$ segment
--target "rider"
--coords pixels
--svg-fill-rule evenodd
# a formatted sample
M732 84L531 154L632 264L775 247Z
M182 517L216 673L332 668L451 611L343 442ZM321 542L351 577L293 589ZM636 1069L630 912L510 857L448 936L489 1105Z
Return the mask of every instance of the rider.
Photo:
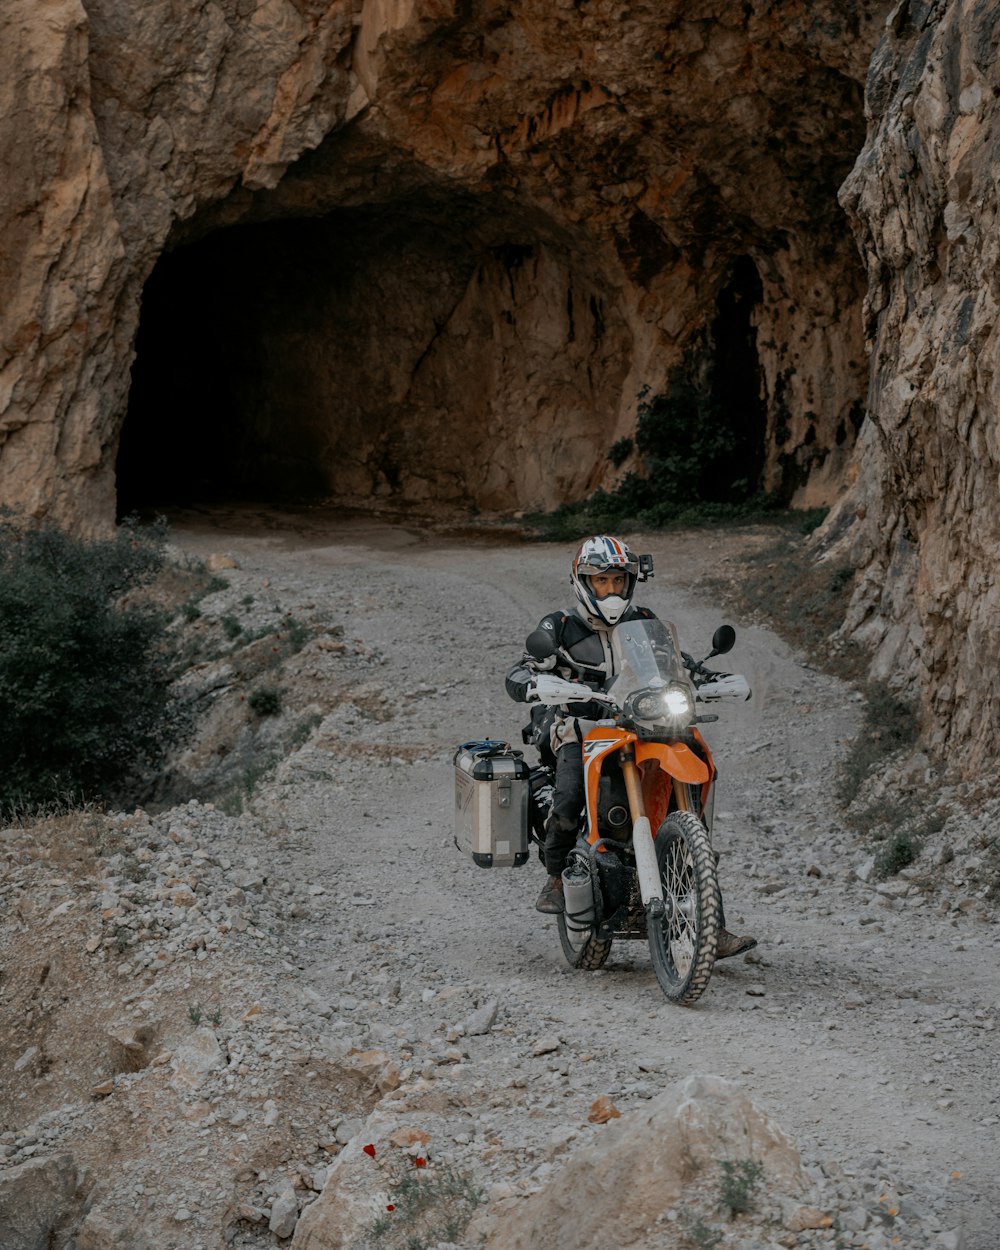
M584 539L572 563L571 582L577 602L572 612L556 611L544 617L538 627L551 633L555 646L570 656L582 671L559 665L557 655L541 661L526 655L506 676L506 691L515 701L532 702L535 675L540 671L551 671L604 692L615 675L610 637L617 625L632 619L656 619L649 609L632 605L636 585L649 574L623 540L603 535ZM551 811L545 826L544 859L548 877L535 904L538 911L555 914L563 910L562 871L577 839L584 796L582 738L605 713L602 703L584 700L553 708L534 707L532 714L533 739L544 759L555 763L555 782ZM717 959L739 954L756 946L756 939L720 930Z

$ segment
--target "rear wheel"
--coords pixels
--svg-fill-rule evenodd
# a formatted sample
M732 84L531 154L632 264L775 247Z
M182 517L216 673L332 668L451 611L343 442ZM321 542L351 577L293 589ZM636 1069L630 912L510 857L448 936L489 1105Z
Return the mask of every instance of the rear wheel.
M572 967L587 970L596 970L602 967L611 951L612 939L600 941L595 938L592 933L582 935L578 932L567 927L564 914L560 913L557 921L563 952L567 961Z
M664 898L664 914L658 921L650 917L647 922L647 932L655 975L666 997L679 1005L692 1005L707 987L715 960L720 926L721 904L714 855L705 827L692 813L680 811L669 814L659 828L654 841Z
M568 923L566 910L558 914L557 923L564 956L572 967L587 970L596 970L602 966L609 955L612 945L611 939L597 940L594 935L595 926L584 917L594 915L592 900L582 905L586 910L581 912L575 923L571 915ZM568 871L592 891L597 889L589 862L583 855L575 859L571 856L571 865ZM572 895L566 888L564 875L564 903L572 905Z

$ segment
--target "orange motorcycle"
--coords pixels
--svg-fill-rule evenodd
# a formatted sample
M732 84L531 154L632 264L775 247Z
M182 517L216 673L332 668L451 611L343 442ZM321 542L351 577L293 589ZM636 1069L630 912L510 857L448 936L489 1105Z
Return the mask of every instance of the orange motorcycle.
M620 623L611 636L615 676L606 693L544 672L536 677L533 698L549 706L599 699L609 711L583 738L585 809L580 835L563 873L564 909L557 920L564 955L573 967L592 970L603 966L615 939L647 939L657 980L669 1001L692 1005L706 989L712 972L722 920L722 907L711 837L715 764L696 724L719 719L698 707L725 699L747 700L752 692L744 676L713 672L681 651L673 626L654 618ZM533 840L541 846L546 800L552 795L542 768L532 773ZM538 629L527 640L528 653L541 662L556 654L559 666L577 667L564 651L555 649L550 632ZM732 649L736 636L731 626L720 626L706 661Z

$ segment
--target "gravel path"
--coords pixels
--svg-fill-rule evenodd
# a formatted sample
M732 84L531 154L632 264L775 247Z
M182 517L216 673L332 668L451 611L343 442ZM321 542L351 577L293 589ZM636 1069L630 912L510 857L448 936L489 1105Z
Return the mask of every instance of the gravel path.
M772 1112L804 1151L874 1169L883 1164L936 1212L944 1228L965 1225L967 1250L994 1250L1000 1239L995 1162L1000 1086L995 1024L1000 1004L999 931L982 907L964 909L897 880L878 890L855 875L868 852L842 824L836 802L836 766L860 719L859 697L850 687L810 669L765 629L742 628L727 667L748 674L756 690L752 704L726 709L709 737L721 769L716 841L730 928L755 933L761 945L745 960L719 965L704 999L691 1011L664 1004L642 945L619 943L601 973L574 973L563 963L555 925L531 908L543 871L535 859L523 869L482 871L460 857L453 845L451 752L458 741L487 734L518 739L524 711L505 697L502 677L543 612L569 604L568 544L527 544L443 536L366 521L255 531L243 524L181 524L174 536L192 554L223 550L236 558L245 581L268 579L275 594L329 604L346 633L383 657L377 676L387 695L383 721L348 712L295 757L255 807L301 836L293 862L282 869L326 885L325 910L304 940L308 977L319 994L335 999L353 968L375 962L391 980L479 987L478 1000L496 1000L510 1028L476 1051L476 1070L487 1090L507 1087L512 1053L541 1034L558 1034L562 1045L530 1134L539 1139L562 1123L567 1099L604 1092L626 1105L695 1070L737 1079ZM655 555L657 574L639 600L677 624L684 648L701 655L722 615L698 590L701 582L753 538L694 534L629 537ZM420 1018L372 1021L370 1038L411 1045L415 1063L434 1063L461 1013L436 1001Z
M739 640L725 667L748 674L756 694L705 729L721 771L715 840L729 927L760 939L748 957L719 964L706 993L692 1010L665 1003L643 944L619 942L599 973L567 968L554 921L533 911L543 868L479 870L453 846L453 748L484 734L518 741L525 710L507 699L502 680L540 616L570 601L568 544L526 544L509 535L453 535L374 521L214 511L174 517L171 532L182 553L221 565L227 585L199 603L206 631L239 615L249 639L188 674L211 710L188 764L196 796L220 793L249 766L257 785L249 804L193 802L158 812L66 814L48 828L0 830L0 1240L22 1220L20 1247L75 1238L87 1250L262 1250L285 1242L334 1169L359 1177L366 1212L403 1151L471 1173L500 1205L539 1190L605 1129L588 1115L598 1098L627 1114L695 1072L734 1080L790 1134L838 1227L797 1231L777 1207L728 1230L720 1249L995 1250L1000 1241L1000 1193L995 1164L999 1103L1000 928L988 894L985 838L1000 829L1000 801L926 785L926 802L944 824L913 868L884 883L869 882L870 848L844 825L836 800L837 767L862 717L861 695L804 664L774 634L733 620ZM639 599L677 625L684 649L702 655L723 615L706 596L706 578L731 577L767 533L629 535L637 550L653 552L658 573ZM281 716L248 717L245 704L263 680L281 685ZM301 651L278 655L290 616L314 632ZM669 1225L635 1250L679 1245ZM393 1145L373 1163L360 1147L377 1136ZM259 766L270 748L288 752L270 773Z

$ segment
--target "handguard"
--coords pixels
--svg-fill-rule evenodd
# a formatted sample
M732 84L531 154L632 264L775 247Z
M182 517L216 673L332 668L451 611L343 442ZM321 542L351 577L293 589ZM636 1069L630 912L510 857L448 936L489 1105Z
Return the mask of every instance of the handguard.
M576 702L587 702L596 699L604 701L604 696L581 683L572 682L554 675L539 674L534 680L526 695L526 702L536 702L548 705L559 705Z
M741 674L720 674L718 677L697 687L696 692L696 701L708 703L729 699L746 701L751 698L752 692L747 679Z

